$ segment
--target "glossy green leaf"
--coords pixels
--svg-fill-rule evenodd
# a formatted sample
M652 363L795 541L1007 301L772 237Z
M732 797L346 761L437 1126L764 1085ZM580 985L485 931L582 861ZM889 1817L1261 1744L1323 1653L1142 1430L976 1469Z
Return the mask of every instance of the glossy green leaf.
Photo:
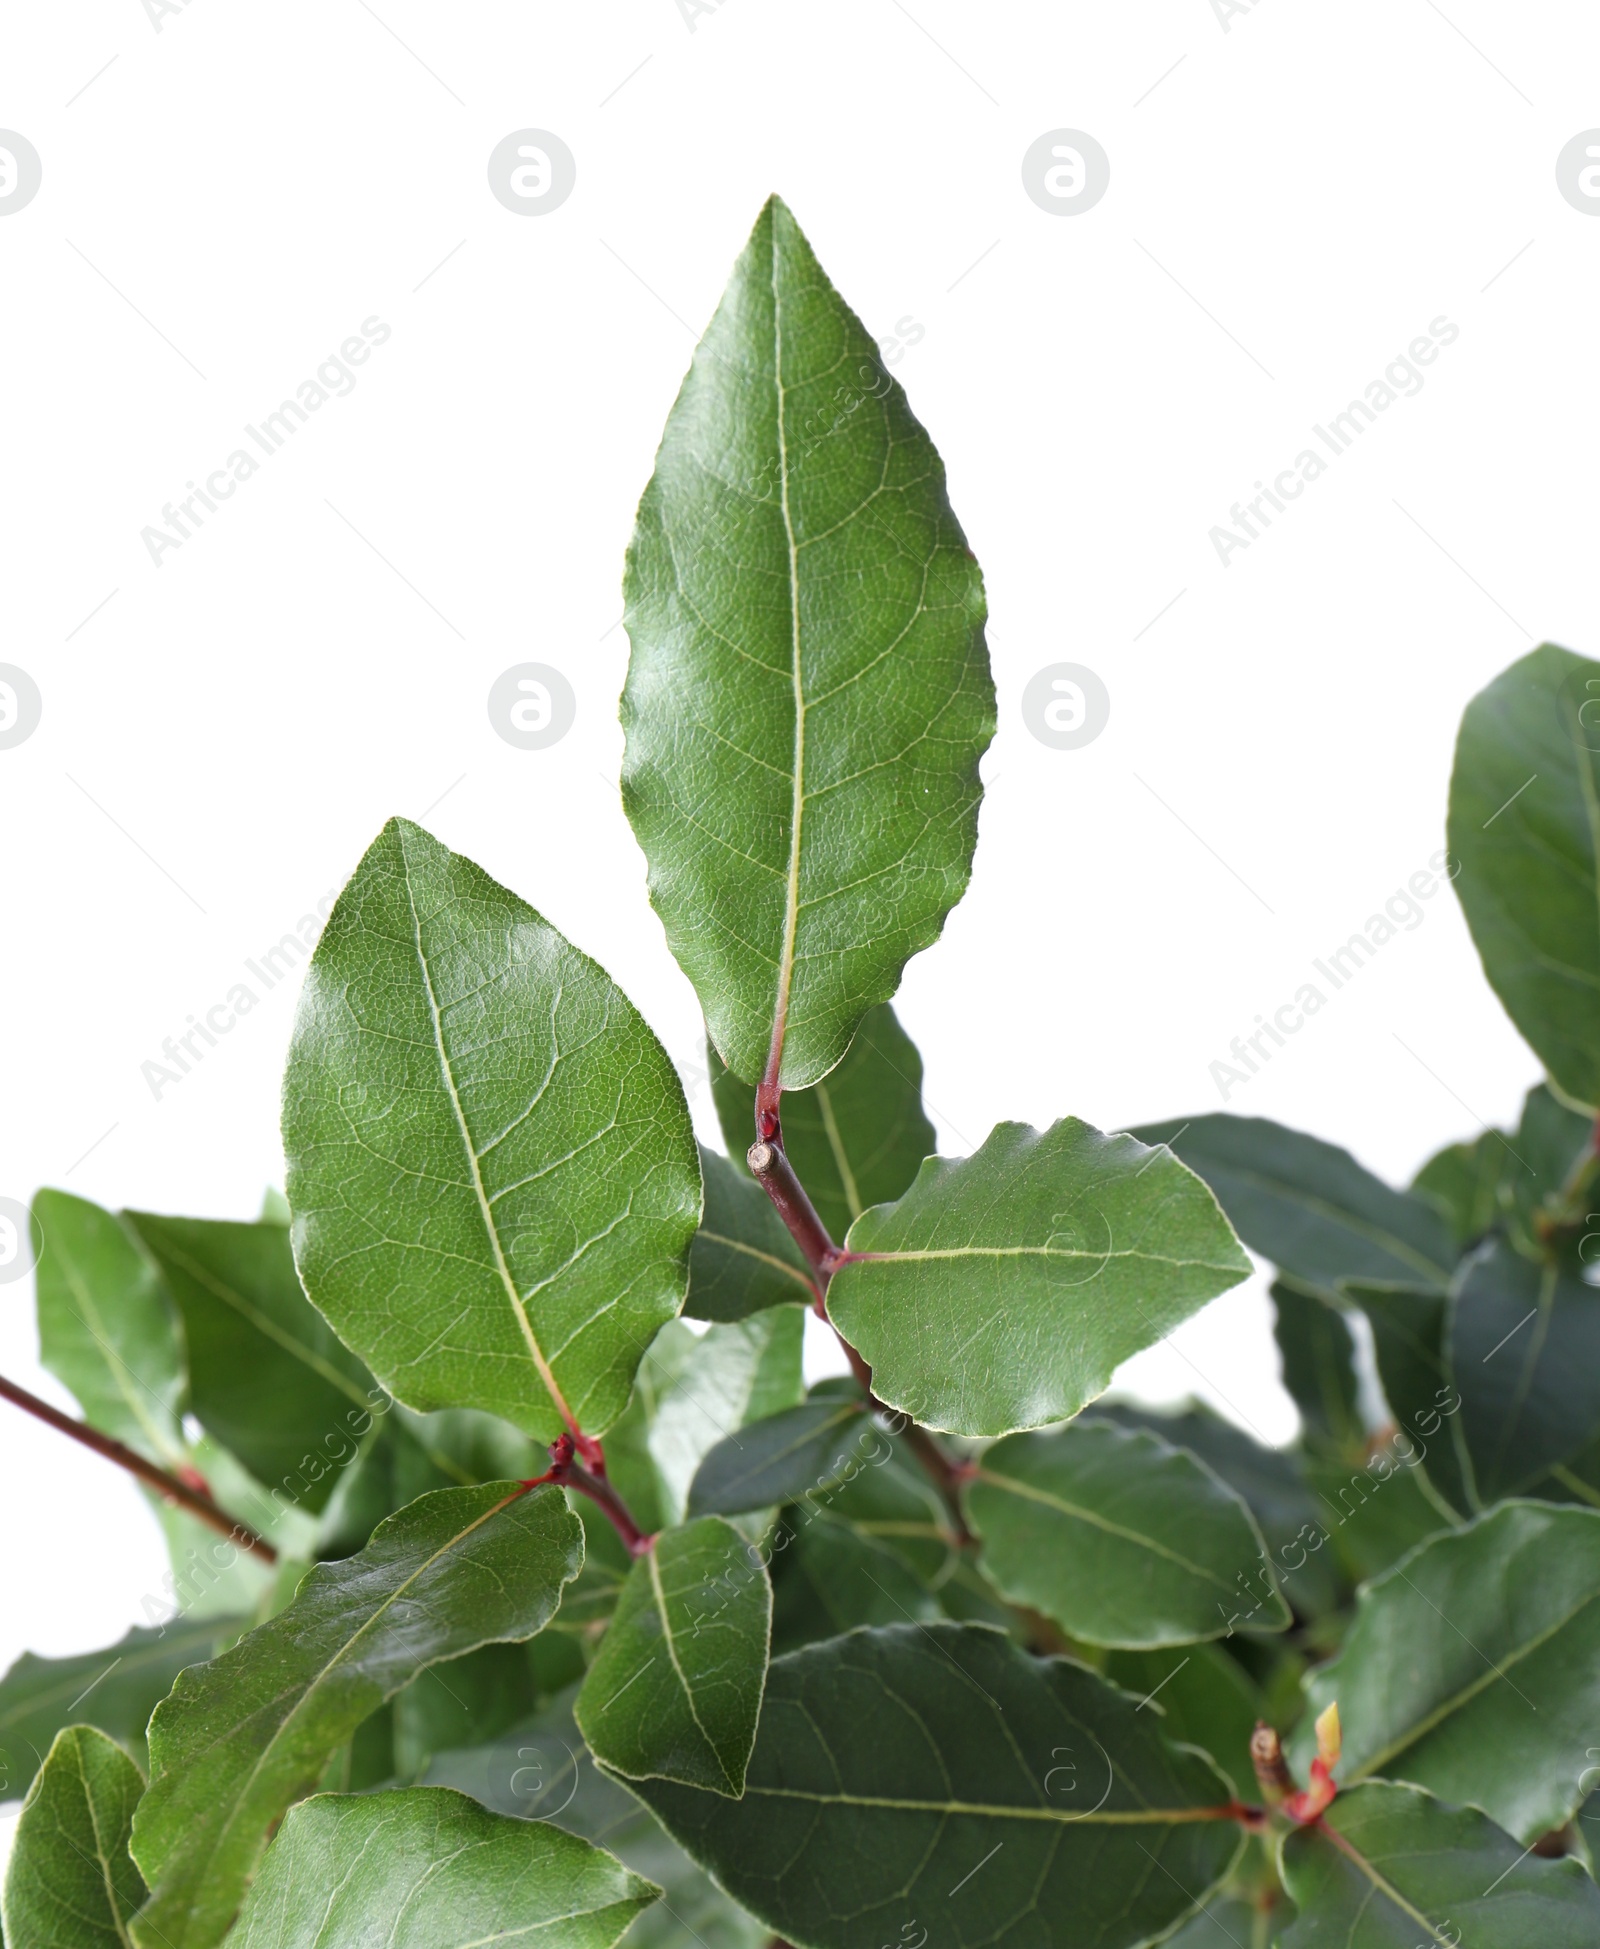
M1267 1544L1271 1569L1291 1606L1302 1616L1319 1617L1336 1608L1346 1589L1334 1549L1329 1548L1328 1515L1311 1489L1297 1458L1285 1450L1269 1448L1210 1410L1199 1406L1177 1413L1154 1412L1116 1404L1091 1409L1092 1419L1107 1419L1123 1427L1150 1429L1165 1442L1193 1453L1242 1498L1253 1515ZM1270 1597L1258 1576L1248 1594L1241 1588L1236 1629L1248 1630L1268 1612Z
M54 1659L24 1652L0 1679L0 1801L24 1796L56 1735L68 1725L87 1723L107 1733L142 1761L145 1756L145 1729L156 1706L167 1694L182 1669L211 1659L220 1640L245 1627L247 1620L179 1617L159 1629L136 1628L106 1649Z
M1429 1541L1363 1590L1342 1651L1308 1680L1308 1718L1337 1699L1344 1731L1343 1784L1375 1775L1407 1779L1454 1803L1480 1806L1525 1845L1567 1821L1586 1794L1595 1726L1600 1723L1600 1512L1518 1501L1501 1505L1472 1524ZM1295 1746L1302 1769L1310 1751L1308 1726L1302 1726Z
M210 1949L232 1920L272 1828L293 1801L315 1787L327 1759L367 1715L427 1666L493 1641L527 1639L547 1623L581 1561L581 1532L559 1489L521 1494L512 1482L427 1495L381 1525L356 1557L312 1569L289 1607L213 1662L183 1675L150 1726L151 1784L136 1821L134 1855L154 1891L134 1930L141 1949Z
M572 1718L570 1691L553 1700L498 1744L436 1757L429 1770L429 1781L458 1787L495 1811L555 1826L599 1843L634 1871L663 1887L663 1899L640 1915L628 1935L629 1949L767 1949L770 1934L732 1900L672 1841L652 1815L623 1785L599 1772ZM548 1643L549 1632L534 1643Z
M660 1892L604 1851L555 1827L491 1813L462 1794L434 1786L368 1795L318 1795L291 1809L229 1938L229 1949L479 1949L486 1943L537 1942L549 1949L608 1949Z
M1303 1827L1286 1837L1281 1855L1285 1886L1301 1913L1277 1940L1280 1949L1590 1949L1600 1937L1600 1892L1576 1860L1543 1860L1533 1856L1480 1812L1446 1805L1415 1786L1375 1782L1339 1795L1323 1819L1324 1830Z
M996 1631L937 1623L853 1632L774 1661L744 1798L735 1801L663 1781L639 1782L635 1788L678 1841L775 1932L802 1949L876 1949L911 1920L945 1948L1132 1949L1162 1936L1217 1887L1240 1853L1239 1830L1210 1812L1229 1801L1229 1785L1203 1756L1168 1744L1155 1714L1094 1674L1066 1660L1035 1661Z
M969 1517L981 1540L983 1570L1003 1596L1052 1617L1072 1639L1134 1649L1221 1638L1240 1607L1242 1593L1263 1585L1267 1601L1254 1621L1258 1628L1284 1628L1291 1619L1269 1568L1260 1532L1243 1501L1201 1462L1147 1432L1133 1432L1101 1421L1009 1437L986 1450L965 1493Z
M688 1492L688 1513L732 1515L761 1509L826 1491L881 1447L883 1439L862 1398L819 1395L796 1407L753 1424L719 1441L702 1460Z
M1257 1723L1272 1716L1264 1693L1234 1656L1217 1644L1196 1644L1178 1648L1113 1652L1106 1661L1105 1676L1136 1697L1141 1713L1157 1712L1168 1739L1202 1749L1229 1778L1237 1798L1246 1803L1259 1802L1260 1790L1250 1755L1250 1740Z
M596 1757L627 1779L661 1777L737 1797L743 1789L764 1686L772 1610L772 1591L759 1557L730 1525L718 1517L706 1517L663 1533L635 1564L575 1706L577 1722Z
M1451 779L1448 833L1458 895L1490 984L1563 1097L1592 1111L1600 1102L1600 751L1600 665L1546 643L1513 664L1472 700L1463 716Z
M134 1810L145 1785L137 1766L115 1742L91 1726L74 1725L59 1732L29 1792L17 1823L0 1907L5 1939L15 1949L128 1949L127 1923L147 1892L127 1850Z
M187 1462L181 1422L186 1376L183 1342L174 1305L151 1261L117 1217L91 1202L60 1191L42 1189L33 1200L33 1215L41 1242L36 1281L41 1362L75 1395L86 1422L169 1469Z
M833 1239L842 1240L851 1223L871 1206L897 1200L913 1183L923 1159L935 1152L935 1132L922 1107L922 1058L887 1002L867 1011L842 1061L822 1080L807 1089L786 1094L781 1105L784 1148ZM754 1136L754 1090L740 1082L708 1046L713 1093L730 1155L741 1159Z
M1341 1311L1328 1302L1279 1280L1273 1284L1274 1334L1279 1353L1284 1386L1294 1400L1302 1422L1302 1439L1310 1446L1340 1454L1360 1452L1365 1444L1366 1426L1360 1409L1355 1340Z
M589 1435L601 1434L624 1410L643 1349L683 1302L689 1242L700 1217L700 1171L681 1085L657 1039L608 976L522 901L408 821L392 819L368 851L334 909L306 975L285 1079L284 1130L296 1257L312 1299L397 1397L416 1409L480 1407L545 1440L561 1432L570 1414Z
M662 1390L650 1420L647 1441L661 1487L662 1523L682 1521L690 1488L702 1460L720 1440L804 1402L803 1360L804 1310L794 1306L780 1306L736 1322L713 1326L695 1343L681 1367Z
M700 1155L705 1191L704 1217L691 1247L687 1311L692 1317L709 1321L735 1321L760 1311L791 1302L812 1303L817 1294L803 1258L765 1192L742 1167L702 1146Z
M1536 1488L1547 1474L1581 1453L1600 1433L1600 1293L1564 1268L1536 1264L1498 1241L1468 1263L1448 1322L1448 1360L1461 1400L1458 1426L1478 1504L1483 1506Z
M127 1219L160 1268L181 1314L188 1355L190 1406L204 1427L267 1488L314 1513L325 1506L339 1470L336 1456L353 1457L350 1432L368 1427L373 1409L382 1399L360 1361L351 1354L303 1294L286 1234L281 1225L175 1218L131 1211Z
M943 467L866 330L831 286L788 209L775 197L764 208L673 408L639 512L624 582L632 653L622 704L624 805L648 861L650 894L674 953L696 987L715 1048L752 1085L776 1056L786 1090L817 1082L841 1059L865 1011L894 994L906 958L932 943L967 882L976 834L980 758L996 728L980 574L946 498Z
M861 1626L933 1621L942 1615L938 1598L891 1548L817 1504L786 1511L770 1541L773 1596L772 1644L774 1657Z
M877 1397L926 1425L964 1435L999 1435L1074 1415L1108 1385L1115 1368L1247 1275L1251 1267L1209 1190L1174 1157L1068 1118L1041 1133L1019 1123L999 1124L976 1155L958 1163L929 1158L900 1202L868 1212L852 1226L846 1245L856 1258L835 1273L828 1292L828 1315L872 1368Z
M1496 1223L1500 1213L1499 1186L1509 1155L1509 1138L1499 1130L1486 1129L1475 1140L1447 1146L1430 1158L1412 1181L1411 1191L1435 1206L1450 1226L1457 1250L1465 1250L1483 1237Z
M1444 1287L1456 1257L1447 1222L1428 1200L1386 1186L1342 1149L1267 1120L1217 1113L1183 1122L1146 1126L1133 1133L1146 1143L1164 1143L1210 1185L1245 1244L1302 1284L1331 1293L1345 1280Z

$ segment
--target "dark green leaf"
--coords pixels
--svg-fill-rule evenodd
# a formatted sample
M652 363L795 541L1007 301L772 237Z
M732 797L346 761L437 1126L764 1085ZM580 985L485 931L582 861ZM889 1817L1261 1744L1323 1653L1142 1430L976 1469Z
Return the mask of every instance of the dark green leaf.
M0 1910L6 1940L15 1949L127 1949L127 1922L147 1893L127 1850L134 1809L144 1788L143 1778L129 1756L107 1736L90 1726L76 1725L59 1732L31 1788L16 1827Z
M1378 1775L1405 1778L1452 1802L1477 1805L1526 1844L1568 1820L1583 1798L1600 1708L1600 1512L1523 1502L1504 1504L1467 1527L1429 1541L1363 1590L1343 1650L1308 1680L1308 1716L1337 1700L1344 1732L1343 1783ZM1294 1746L1302 1770L1311 1750L1309 1729L1303 1725Z
M823 1396L745 1427L714 1445L700 1464L688 1494L689 1514L733 1514L762 1509L827 1490L882 1447L884 1438L860 1398Z
M1285 1885L1301 1914L1278 1940L1282 1949L1491 1949L1590 1949L1600 1937L1600 1892L1575 1860L1538 1860L1480 1812L1448 1806L1414 1786L1373 1782L1339 1796L1322 1820L1326 1831L1305 1827L1287 1836L1281 1853Z
M392 1701L393 1778L416 1779L434 1753L488 1742L528 1716L536 1706L536 1690L527 1645L492 1642L464 1655L422 1670Z
M742 1790L763 1693L773 1600L765 1570L750 1545L719 1517L707 1517L662 1533L635 1563L575 1706L578 1724L596 1757L627 1778L663 1777L736 1797Z
M1344 1290L1366 1315L1373 1330L1376 1361L1384 1395L1397 1426L1415 1447L1432 1485L1454 1513L1465 1515L1473 1507L1463 1475L1452 1421L1462 1405L1445 1357L1445 1339L1452 1302L1442 1293L1353 1283Z
M1509 1138L1499 1130L1487 1129L1473 1142L1448 1145L1428 1161L1414 1178L1410 1190L1438 1208L1450 1226L1458 1250L1466 1250L1494 1226L1500 1215L1499 1186L1509 1156Z
M483 1944L535 1940L546 1949L610 1949L630 1922L661 1893L597 1847L549 1825L493 1814L462 1794L434 1786L365 1796L319 1795L291 1809L229 1939L229 1949L370 1949L379 1942L409 1949L480 1949Z
M1471 701L1462 720L1451 783L1448 835L1458 894L1492 988L1564 1097L1591 1110L1600 1104L1600 909L1600 665L1548 643L1514 663Z
M903 1558L870 1535L813 1504L788 1512L772 1538L773 1608L773 1656L777 1656L865 1624L875 1625L930 1621L942 1615L938 1598L908 1567Z
M832 1237L839 1241L866 1208L898 1199L914 1182L922 1160L935 1151L935 1133L921 1106L922 1058L886 1002L867 1011L844 1058L827 1077L810 1088L786 1094L781 1105L784 1148ZM754 1092L721 1063L713 1048L708 1047L713 1093L731 1156L742 1157L754 1134Z
M1448 1328L1448 1358L1461 1401L1458 1426L1480 1506L1538 1488L1546 1474L1573 1460L1600 1434L1600 1293L1563 1267L1536 1264L1496 1241L1469 1263L1458 1289Z
M854 1258L835 1273L828 1292L828 1315L872 1368L878 1398L926 1425L966 1435L999 1435L1074 1415L1107 1386L1115 1368L1247 1275L1250 1264L1207 1188L1170 1155L1067 1118L1042 1133L1015 1122L998 1125L976 1155L959 1163L930 1158L900 1202L868 1212L852 1226L847 1243Z
M1244 1502L1201 1462L1147 1432L1129 1432L1103 1421L1010 1437L988 1449L965 1493L969 1516L982 1541L984 1571L1003 1596L1052 1617L1070 1637L1087 1643L1140 1649L1222 1637L1246 1599L1267 1598L1253 1622L1259 1628L1284 1628L1291 1620L1266 1561L1262 1537Z
M572 1418L591 1435L601 1433L624 1411L642 1351L684 1298L688 1245L700 1217L700 1171L680 1083L657 1039L608 976L522 901L408 821L392 820L373 844L334 908L306 976L285 1081L284 1134L296 1254L309 1291L338 1331L400 1399L416 1409L481 1407L546 1440Z
M1217 1887L1240 1853L1239 1831L1212 1811L1229 1801L1228 1783L1201 1755L1169 1745L1154 1714L1094 1674L1066 1660L1034 1661L998 1633L979 1627L934 1623L853 1632L774 1661L744 1798L737 1801L656 1780L635 1787L683 1846L774 1931L803 1949L875 1949L910 1923L947 1948L1131 1949L1160 1937Z
M118 1219L95 1204L60 1191L42 1190L34 1198L33 1215L42 1244L36 1274L41 1363L73 1393L88 1423L171 1470L187 1462L180 1421L186 1380L183 1344L174 1305L153 1265Z
M1539 1085L1527 1094L1517 1132L1507 1154L1499 1193L1511 1235L1518 1249L1539 1260L1560 1257L1575 1270L1582 1269L1581 1244L1587 1232L1586 1212L1595 1166L1595 1119L1563 1104L1546 1085Z
M581 1561L580 1529L558 1489L521 1494L514 1482L433 1493L382 1523L357 1557L311 1570L290 1606L213 1662L185 1674L155 1714L150 1733L152 1780L137 1820L133 1853L154 1892L134 1931L142 1949L209 1949L229 1926L273 1826L293 1801L314 1787L330 1755L370 1713L425 1667L495 1641L525 1639L547 1623Z
M1446 1221L1428 1201L1385 1185L1342 1149L1269 1121L1215 1113L1180 1123L1147 1126L1133 1133L1146 1143L1165 1143L1211 1186L1244 1243L1302 1284L1331 1294L1346 1280L1444 1287L1456 1257Z
M70 1724L87 1723L107 1733L142 1760L145 1755L145 1730L152 1712L170 1690L181 1669L210 1659L219 1641L245 1626L245 1619L179 1618L158 1629L135 1628L107 1649L52 1660L25 1652L0 1679L0 1799L17 1799L25 1793L57 1733Z
M269 1489L313 1512L325 1507L341 1464L354 1456L351 1433L364 1433L381 1398L361 1362L351 1355L306 1298L295 1270L288 1234L280 1225L173 1218L132 1211L127 1218L160 1267L182 1317L188 1357L191 1408L201 1423Z
M692 1317L712 1321L732 1321L787 1302L811 1303L817 1294L803 1258L766 1194L742 1167L702 1146L700 1154L705 1191L704 1218L691 1247L689 1288L686 1309Z
M942 1585L960 1557L951 1511L924 1468L915 1459L904 1438L885 1432L882 1444L870 1454L869 1463L830 1488L809 1496L793 1517L804 1529L807 1510L835 1525L843 1523L863 1539L898 1556L921 1585Z
M632 657L623 699L625 808L648 861L651 896L673 951L698 991L712 1041L735 1072L751 1084L779 1057L784 1089L814 1084L842 1058L865 1010L894 994L906 958L932 943L967 882L976 833L978 762L996 727L980 575L946 499L943 467L863 326L831 286L789 211L774 197L762 212L672 411L638 515L625 581Z
M1272 1285L1275 1337L1280 1355L1283 1383L1299 1410L1305 1443L1340 1454L1360 1453L1365 1445L1366 1427L1360 1410L1355 1341L1341 1310L1321 1298L1298 1290L1281 1280Z
M1259 1802L1260 1789L1250 1756L1250 1739L1257 1723L1270 1716L1266 1697L1238 1661L1219 1645L1198 1644L1178 1649L1113 1652L1107 1660L1105 1676L1139 1699L1141 1712L1159 1711L1167 1738L1202 1749L1227 1774L1237 1798L1246 1803Z
M1260 1939L1255 1933L1259 1913L1248 1901L1238 1897L1223 1895L1213 1899L1173 1936L1166 1939L1162 1949L1254 1949Z

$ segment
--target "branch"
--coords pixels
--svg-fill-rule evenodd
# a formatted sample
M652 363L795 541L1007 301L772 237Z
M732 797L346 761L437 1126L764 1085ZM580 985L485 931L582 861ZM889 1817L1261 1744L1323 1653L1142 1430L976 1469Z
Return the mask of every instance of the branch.
M0 1397L117 1465L268 1565L276 1564L279 1556L273 1546L243 1523L232 1518L211 1499L120 1442L64 1414L11 1381L0 1376Z
M845 1260L845 1253L834 1243L778 1140L758 1140L747 1152L747 1162L813 1270L818 1283L824 1290L831 1273Z
M522 1488L529 1489L549 1483L574 1489L590 1498L606 1515L617 1530L632 1557L643 1556L652 1546L654 1538L641 1531L626 1504L606 1477L603 1452L597 1440L585 1436L585 1454L594 1465L592 1470L576 1458L576 1445L572 1434L563 1434L549 1447L553 1465L544 1474L523 1483Z

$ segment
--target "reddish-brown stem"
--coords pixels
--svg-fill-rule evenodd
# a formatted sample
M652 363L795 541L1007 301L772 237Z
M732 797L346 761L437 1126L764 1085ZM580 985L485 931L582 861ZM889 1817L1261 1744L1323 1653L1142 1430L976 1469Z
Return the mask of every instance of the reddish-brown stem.
M834 1242L778 1141L758 1140L746 1153L750 1171L766 1193L807 1260L819 1285L825 1288L827 1280L846 1256Z
M593 1501L606 1515L618 1532L631 1555L638 1558L650 1549L654 1539L641 1531L626 1504L606 1478L603 1450L598 1440L583 1436L585 1453L594 1464L593 1470L577 1459L575 1437L564 1433L551 1446L552 1466L545 1473L522 1484L524 1489L550 1484L573 1488Z
M0 1376L0 1397L132 1474L172 1502L180 1506L244 1550L270 1566L278 1561L276 1549L249 1527L229 1516L206 1494L153 1463L120 1442L64 1414L8 1379Z

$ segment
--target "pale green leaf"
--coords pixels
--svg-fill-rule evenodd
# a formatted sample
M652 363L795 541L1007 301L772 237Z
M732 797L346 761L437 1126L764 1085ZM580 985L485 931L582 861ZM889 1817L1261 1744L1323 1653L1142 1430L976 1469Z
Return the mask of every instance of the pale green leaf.
M1472 700L1463 716L1451 779L1448 837L1458 895L1491 985L1563 1097L1592 1111L1600 1104L1600 717L1600 665L1548 643L1515 662Z
M913 1183L923 1159L935 1152L935 1132L921 1105L922 1057L886 1002L867 1011L841 1063L812 1087L786 1094L781 1105L784 1148L833 1239L842 1240L851 1223L868 1207L898 1199ZM714 1097L730 1155L741 1159L754 1136L754 1092L722 1064L714 1049L707 1047Z
M550 1825L496 1815L458 1792L435 1786L369 1795L319 1795L292 1807L228 1940L228 1949L459 1949L483 1949L484 1944L538 1943L541 1949L608 1949L661 1891L593 1845Z
M526 1639L546 1625L581 1562L581 1532L559 1489L522 1492L514 1482L429 1494L380 1525L358 1556L311 1570L290 1606L210 1664L185 1673L150 1724L151 1784L136 1821L134 1854L154 1893L134 1929L141 1949L210 1949L231 1922L273 1827L294 1800L314 1788L329 1757L368 1715L425 1667L492 1641Z
M662 1533L635 1563L576 1703L576 1719L596 1757L627 1778L661 1777L737 1797L742 1790L761 1705L772 1616L772 1592L759 1557L729 1524L717 1517L705 1517Z
M901 1941L908 1922L948 1949L1131 1949L1157 1940L1216 1889L1239 1856L1242 1834L1223 1814L1231 1789L1205 1757L1167 1743L1155 1712L1138 1712L1136 1700L1070 1660L1034 1661L998 1632L966 1625L905 1625L852 1632L774 1661L744 1797L737 1801L661 1780L634 1783L672 1835L742 1903L797 1949L867 1949Z
M1600 1709L1600 1512L1512 1501L1471 1524L1428 1541L1363 1590L1341 1652L1307 1680L1308 1717L1294 1743L1301 1774L1312 1749L1308 1720L1336 1700L1344 1732L1343 1784L1377 1775L1408 1780L1453 1803L1477 1805L1526 1845L1569 1819L1586 1794Z
M522 901L408 821L389 822L335 905L306 976L285 1081L284 1134L297 1261L314 1301L397 1397L416 1409L481 1407L546 1440L569 1422L598 1435L623 1412L643 1350L684 1299L688 1245L700 1215L700 1173L681 1085L657 1039L608 976Z
M1150 1434L1098 1422L1009 1437L985 1451L965 1494L970 1519L981 1540L983 1570L1003 1596L1052 1617L1069 1636L1085 1643L1135 1649L1222 1638L1246 1599L1259 1606L1253 1627L1279 1630L1291 1622L1255 1522L1244 1502L1199 1460Z
M32 1202L41 1244L36 1280L41 1363L73 1393L88 1423L170 1470L187 1461L181 1425L186 1376L183 1342L174 1305L152 1263L117 1217L90 1202L58 1190L41 1190Z
M651 897L673 951L697 990L714 1046L747 1083L772 1066L785 1089L816 1083L842 1058L865 1011L894 994L906 958L932 943L967 882L976 833L978 762L996 727L980 575L946 497L942 465L866 330L832 287L787 208L774 197L762 212L669 418L630 548L625 588L632 653L623 703L625 808L648 861Z
M1041 1133L1018 1123L999 1124L976 1155L959 1163L929 1158L900 1202L868 1212L852 1226L846 1242L852 1258L832 1277L828 1315L871 1367L876 1396L926 1425L970 1436L1003 1434L1074 1415L1107 1387L1115 1368L1247 1275L1251 1267L1209 1189L1173 1156L1067 1118Z
M1415 1786L1374 1782L1338 1796L1319 1827L1299 1829L1286 1837L1281 1855L1285 1886L1301 1912L1277 1940L1281 1949L1590 1949L1600 1938L1600 1891L1576 1860L1540 1860L1479 1812L1446 1805Z
M105 1734L89 1726L74 1725L59 1732L29 1792L16 1826L0 1910L5 1939L12 1949L128 1949L128 1921L145 1897L145 1886L127 1851L134 1809L144 1788L143 1776L128 1755Z

